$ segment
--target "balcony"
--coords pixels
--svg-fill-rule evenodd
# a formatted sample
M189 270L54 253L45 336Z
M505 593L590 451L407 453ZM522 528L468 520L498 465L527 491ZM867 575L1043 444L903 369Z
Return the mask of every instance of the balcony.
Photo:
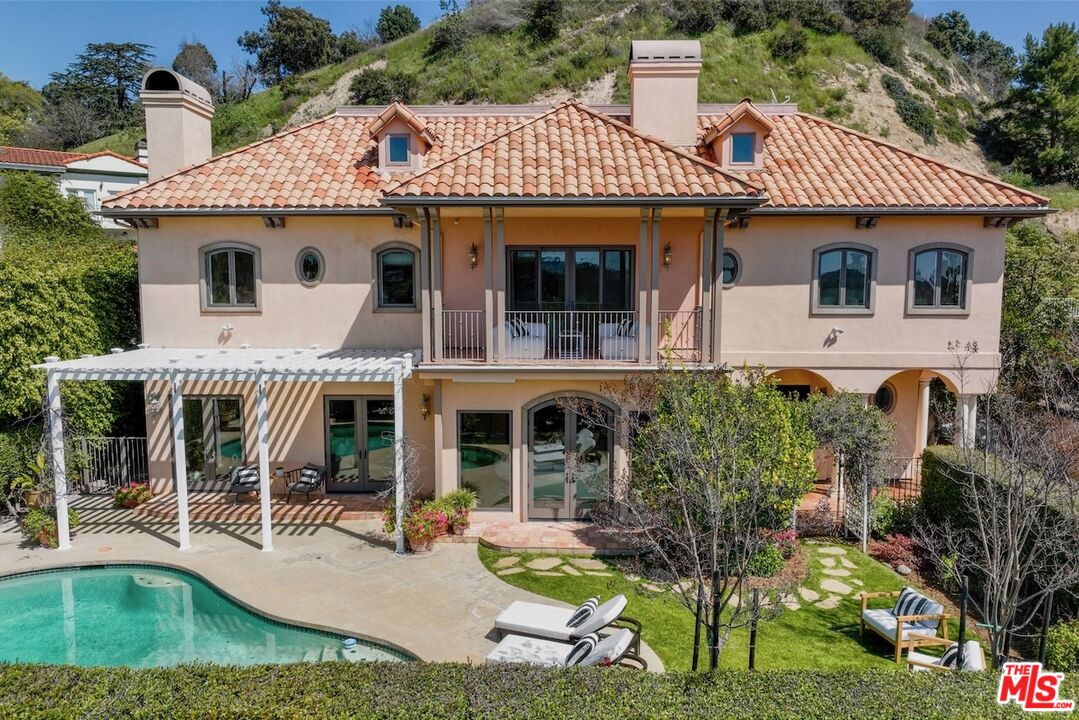
M638 363L658 337L660 357L686 362L698 362L702 356L701 309L658 312L658 325L654 334L648 321L642 324L637 310L617 311L565 310L551 311L507 311L501 327L488 324L485 310L443 310L441 328L441 361L446 362L504 362L516 364L544 363L561 364L582 362L604 364ZM493 343L495 352L488 354L488 342Z

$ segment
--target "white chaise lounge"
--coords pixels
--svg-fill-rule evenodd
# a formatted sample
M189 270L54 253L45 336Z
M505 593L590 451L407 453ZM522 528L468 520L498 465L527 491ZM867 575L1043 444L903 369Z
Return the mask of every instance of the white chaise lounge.
M861 601L860 636L868 628L893 644L895 651L895 662L901 665L903 648L910 646L911 635L936 636L939 628L942 632L943 639L947 640L947 616L942 605L909 587L897 592L861 592ZM868 600L881 597L897 597L894 607L873 609L868 608Z
M622 323L600 323L598 327L598 339L600 358L607 360L637 361L638 357L638 340L639 324L635 321L623 329Z
M508 663L525 663L550 667L609 665L623 665L647 670L647 663L632 651L635 640L633 632L627 629L620 629L596 642L594 634L591 641L563 642L514 634L506 635L488 655L485 662L489 664ZM585 654L577 661L569 656L578 643L584 645ZM594 643L594 649L588 650L589 643Z
M494 625L501 634L511 633L541 637L563 642L574 640L616 624L627 625L639 637L641 627L638 621L621 616L628 603L626 596L620 594L599 605L583 622L576 626L570 626L569 622L578 608L567 608L538 603L515 601L497 616Z
M908 653L907 660L908 669L918 671L940 670L945 671L955 670L958 658L958 643L937 637L912 634L910 641L911 648ZM986 660L982 646L975 640L967 640L964 644L964 652L962 670L981 672L986 670ZM938 656L920 652L914 649L929 646L944 647L943 653Z

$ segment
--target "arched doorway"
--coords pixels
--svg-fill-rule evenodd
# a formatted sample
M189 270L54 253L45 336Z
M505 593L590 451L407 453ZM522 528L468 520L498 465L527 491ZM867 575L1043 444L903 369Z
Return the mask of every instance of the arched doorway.
M528 453L528 513L530 519L587 519L597 500L605 495L612 481L615 452L615 439L609 419L599 422L559 402L556 397L533 406L527 413L526 438ZM614 414L608 407L602 405L604 412Z

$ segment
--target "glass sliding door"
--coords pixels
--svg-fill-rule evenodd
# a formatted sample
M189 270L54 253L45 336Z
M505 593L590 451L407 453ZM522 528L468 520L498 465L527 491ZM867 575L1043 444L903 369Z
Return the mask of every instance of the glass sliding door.
M528 424L530 501L529 517L539 519L568 519L588 517L596 502L606 494L613 478L613 459L614 445L611 431L570 409L560 407L553 399L530 411Z
M371 492L383 490L394 478L394 411L392 398L379 397L327 397L325 401L326 450L328 465L327 492Z
M188 479L194 489L205 490L218 488L227 481L232 468L245 463L242 400L232 396L210 397L189 396L184 398L183 407L185 438L185 455Z

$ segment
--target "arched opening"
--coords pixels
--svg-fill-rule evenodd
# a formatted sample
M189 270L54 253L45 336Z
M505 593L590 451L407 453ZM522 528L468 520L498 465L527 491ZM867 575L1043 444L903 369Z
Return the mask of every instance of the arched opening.
M801 400L805 400L814 392L820 392L824 394L831 394L835 391L831 383L820 374L806 369L791 368L773 372L768 375L769 378L776 380L778 389L782 392L796 397Z
M528 515L530 519L583 519L589 517L596 502L603 498L614 479L614 467L619 448L617 434L614 430L615 410L609 403L597 397L575 393L567 393L541 399L526 409L525 441L528 454L526 466L528 489ZM567 398L584 402L565 402Z
M161 69L150 72L146 77L143 84L143 89L150 91L180 91L180 80L176 74L167 70Z

